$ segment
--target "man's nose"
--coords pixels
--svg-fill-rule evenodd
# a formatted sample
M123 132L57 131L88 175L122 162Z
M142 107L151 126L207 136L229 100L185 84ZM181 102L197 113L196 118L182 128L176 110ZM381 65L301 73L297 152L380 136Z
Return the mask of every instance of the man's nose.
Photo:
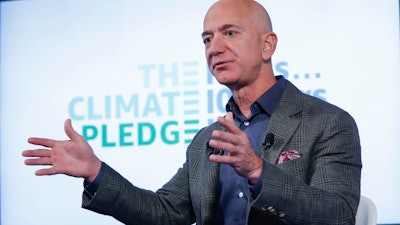
M224 38L218 35L215 35L210 42L208 47L207 50L208 55L212 56L217 55L223 52L225 48L225 43L223 39Z

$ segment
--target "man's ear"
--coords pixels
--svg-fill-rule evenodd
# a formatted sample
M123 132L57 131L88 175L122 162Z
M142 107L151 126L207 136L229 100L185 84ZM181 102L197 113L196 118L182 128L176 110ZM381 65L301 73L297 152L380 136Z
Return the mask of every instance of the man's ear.
M273 32L270 32L263 34L263 48L262 55L264 60L269 60L274 53L277 45L277 35Z

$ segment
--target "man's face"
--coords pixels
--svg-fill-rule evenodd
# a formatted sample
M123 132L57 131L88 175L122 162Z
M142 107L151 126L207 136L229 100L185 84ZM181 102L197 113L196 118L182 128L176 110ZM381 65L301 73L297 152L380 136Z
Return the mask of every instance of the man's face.
M262 60L262 50L263 48L262 35L258 27L250 10L247 9L231 2L226 2L222 4L216 5L210 9L205 18L204 23L204 30L202 36L206 51L206 57L209 69L219 82L231 88L239 88L245 86L254 81L257 77L261 68Z

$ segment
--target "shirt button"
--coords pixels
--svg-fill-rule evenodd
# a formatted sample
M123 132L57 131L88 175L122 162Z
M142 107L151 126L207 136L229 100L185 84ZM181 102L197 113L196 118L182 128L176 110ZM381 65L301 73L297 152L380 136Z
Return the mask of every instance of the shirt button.
M244 196L243 192L239 192L238 196L241 198Z
M244 125L247 126L249 126L250 122L246 120L245 122L244 120Z

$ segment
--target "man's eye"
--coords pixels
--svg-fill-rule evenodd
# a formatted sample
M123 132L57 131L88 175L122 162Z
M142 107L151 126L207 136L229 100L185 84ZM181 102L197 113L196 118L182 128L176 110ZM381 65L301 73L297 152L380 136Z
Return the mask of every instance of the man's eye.
M237 33L234 31L227 31L226 35L229 36L233 36Z
M211 40L211 38L203 38L203 42L206 46Z

